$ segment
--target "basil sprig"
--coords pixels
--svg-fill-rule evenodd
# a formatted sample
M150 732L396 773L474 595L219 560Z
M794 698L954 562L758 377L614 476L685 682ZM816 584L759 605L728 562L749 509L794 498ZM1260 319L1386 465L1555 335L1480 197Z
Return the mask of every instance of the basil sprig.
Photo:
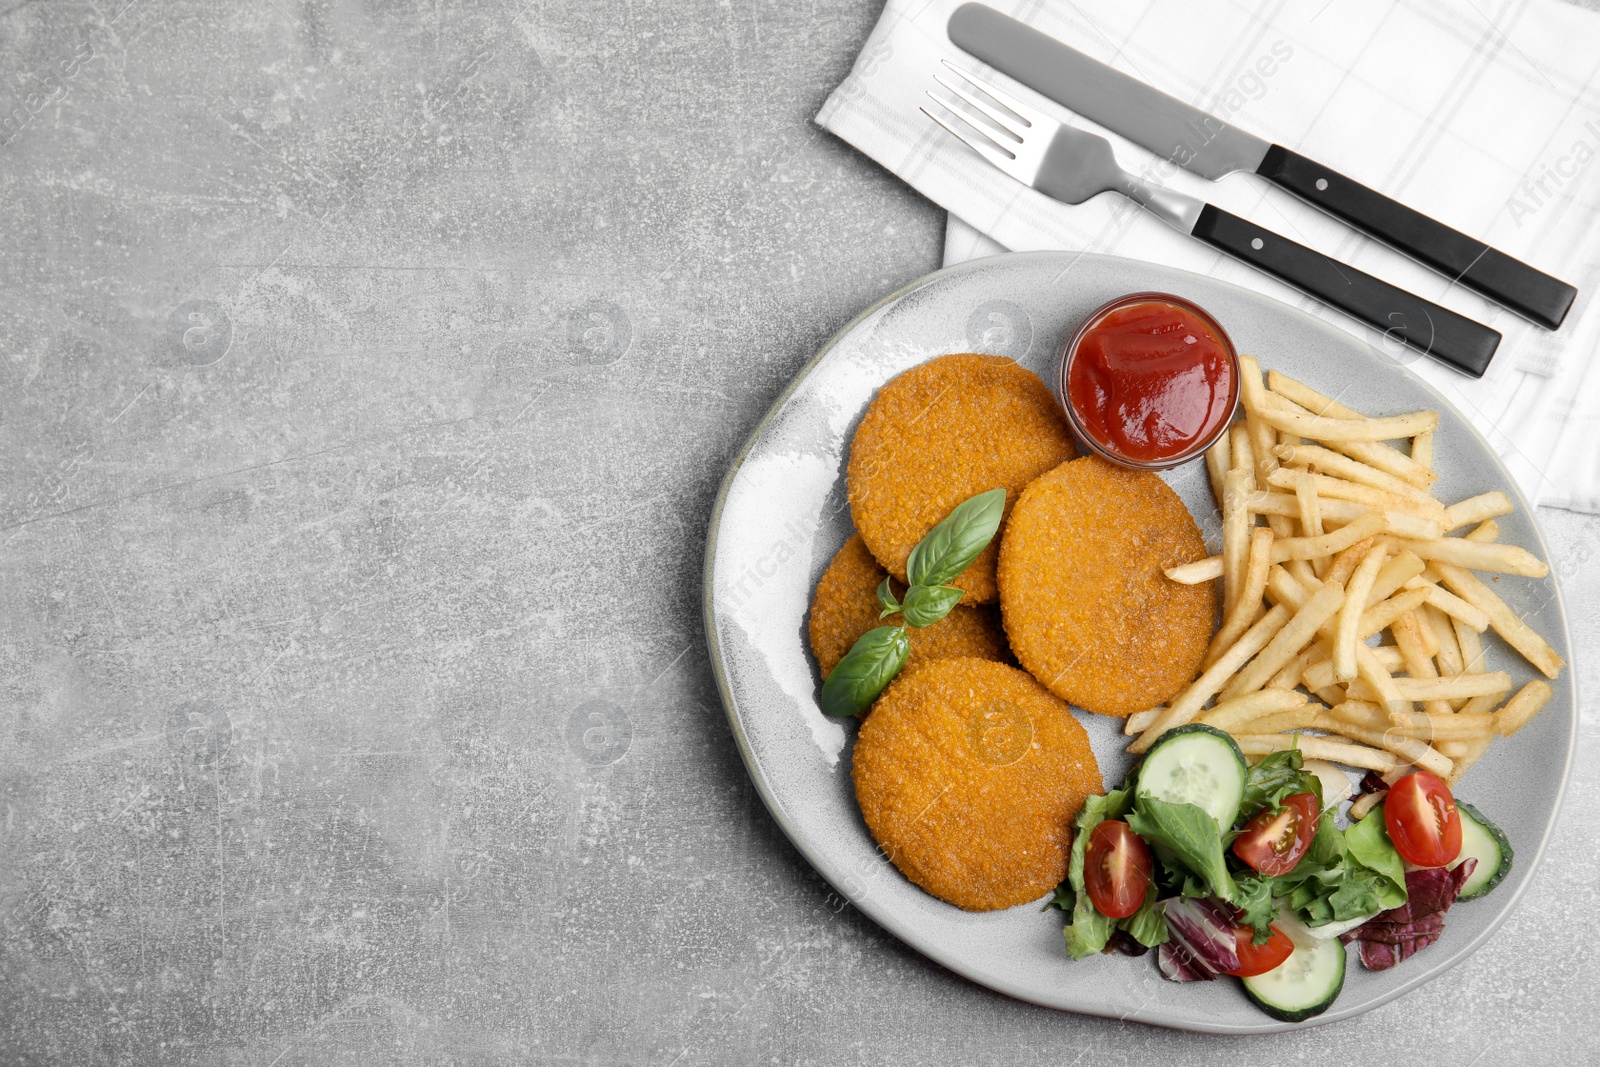
M909 640L905 626L883 626L870 631L859 638L847 655L836 665L823 684L821 698L823 713L834 716L852 716L865 709L902 669L909 654Z
M919 628L931 625L946 616L962 598L964 590L948 585L930 586L912 585L908 591L902 607L905 620L908 625Z
M834 716L850 716L865 710L902 669L910 652L907 627L927 627L945 617L960 602L964 591L948 584L968 567L994 538L1004 511L1005 489L996 489L972 497L958 506L916 545L908 560L909 587L902 601L895 598L889 577L876 589L881 619L898 613L903 615L903 625L879 627L863 634L829 674L822 687L821 700L823 713Z
M997 488L970 498L958 506L914 546L908 560L907 577L910 586L942 586L957 578L985 549L998 529L1003 514L1006 496L1004 488Z

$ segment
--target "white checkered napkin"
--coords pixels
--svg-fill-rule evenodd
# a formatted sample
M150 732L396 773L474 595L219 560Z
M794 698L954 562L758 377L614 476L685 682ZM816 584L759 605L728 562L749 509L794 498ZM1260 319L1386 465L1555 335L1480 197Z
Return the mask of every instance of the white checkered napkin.
M1487 376L1476 382L1426 358L1407 364L1448 396L1489 437L1532 500L1600 513L1600 309L1592 299L1600 281L1600 16L1548 0L1339 0L1268 4L1208 0L988 1L992 5L1167 92L1314 158L1580 288L1578 302L1559 332L1544 331L1252 176L1234 175L1214 184L1172 167L1150 153L995 73L949 43L944 26L961 0L890 0L849 77L829 98L816 120L951 212L947 263L1001 249L1084 249L1146 259L1224 278L1294 304L1376 344L1376 332L1160 223L1119 197L1104 195L1072 208L1012 182L917 111L941 58L990 78L1046 113L1110 137L1122 165L1227 209L1500 330L1505 338Z

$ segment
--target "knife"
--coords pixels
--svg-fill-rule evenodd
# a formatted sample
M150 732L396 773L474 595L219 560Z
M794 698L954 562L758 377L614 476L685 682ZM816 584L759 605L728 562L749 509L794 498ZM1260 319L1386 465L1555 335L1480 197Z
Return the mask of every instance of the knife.
M1569 285L1282 146L1267 142L1108 66L1023 23L980 3L965 3L952 14L947 28L954 45L1061 105L1112 130L1161 157L1212 181L1237 171L1253 171L1304 200L1545 328L1557 329L1572 306L1578 290Z

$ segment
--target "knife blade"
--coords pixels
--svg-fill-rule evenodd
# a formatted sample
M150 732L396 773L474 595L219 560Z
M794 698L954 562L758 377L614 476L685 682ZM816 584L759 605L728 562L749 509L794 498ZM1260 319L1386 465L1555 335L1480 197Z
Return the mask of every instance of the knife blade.
M947 24L951 43L1055 102L1123 136L1151 152L1211 181L1238 171L1254 172L1319 208L1549 330L1558 328L1577 297L1575 288L1346 177L1316 161L1251 134L1093 58L1040 31L983 4L969 2L956 9Z

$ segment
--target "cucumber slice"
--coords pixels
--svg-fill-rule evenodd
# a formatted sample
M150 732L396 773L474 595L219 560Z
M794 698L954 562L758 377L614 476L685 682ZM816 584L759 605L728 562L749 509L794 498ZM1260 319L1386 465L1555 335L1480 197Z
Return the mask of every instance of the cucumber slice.
M1456 804L1462 822L1462 847L1458 858L1449 865L1452 869L1469 857L1477 860L1477 866L1463 884L1457 898L1458 901L1471 900L1488 894L1505 878L1512 868L1514 854L1508 839L1498 827L1468 803L1457 800Z
M1150 796L1166 802L1194 804L1213 816L1223 832L1230 829L1239 812L1248 773L1246 761L1238 746L1227 733L1202 724L1191 724L1165 733L1148 752L1138 774L1136 792L1137 796Z
M1315 941L1311 946L1297 944L1291 955L1276 968L1261 975L1242 979L1246 994L1269 1015L1287 1022L1299 1022L1322 1013L1333 1003L1341 992L1346 970L1346 946L1336 938Z

